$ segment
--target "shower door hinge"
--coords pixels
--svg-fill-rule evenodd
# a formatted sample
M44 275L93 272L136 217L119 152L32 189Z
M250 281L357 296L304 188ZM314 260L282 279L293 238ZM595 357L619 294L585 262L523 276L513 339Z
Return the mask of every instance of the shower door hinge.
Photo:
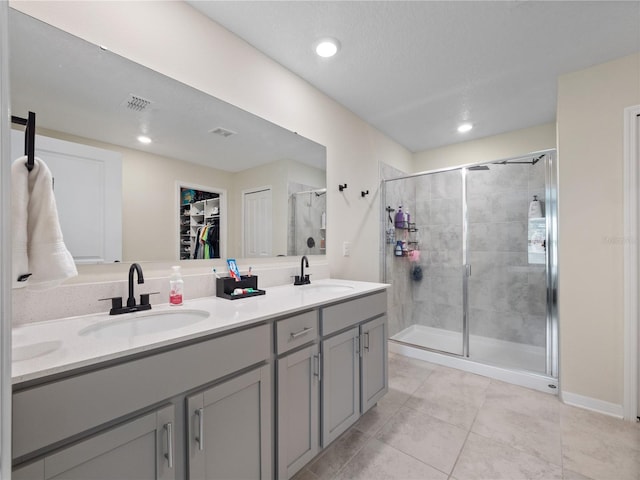
M466 272L466 276L469 277L471 276L471 266L470 264L466 264L465 267Z

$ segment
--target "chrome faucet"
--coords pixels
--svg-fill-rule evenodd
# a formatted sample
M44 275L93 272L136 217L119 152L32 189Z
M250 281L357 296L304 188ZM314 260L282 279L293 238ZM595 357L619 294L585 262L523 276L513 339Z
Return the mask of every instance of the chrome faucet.
M128 275L128 292L127 307L136 307L136 302L134 294L134 286L133 282L134 272L138 273L137 274L137 283L140 284L144 283L144 276L141 268L139 264L133 263L130 267Z
M309 274L305 275L304 270L306 264L307 269L308 267L309 269L309 264L308 259L305 254L301 259L301 272L299 276L297 274L295 277L294 285L303 285L310 284Z

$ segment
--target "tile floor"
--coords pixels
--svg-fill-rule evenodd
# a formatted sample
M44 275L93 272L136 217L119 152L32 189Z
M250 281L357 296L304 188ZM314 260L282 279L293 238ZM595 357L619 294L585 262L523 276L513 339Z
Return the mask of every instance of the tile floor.
M389 392L381 401L319 456L296 475L295 480L342 479L499 480L537 479L584 480L640 480L640 425L623 421L562 404L557 397L483 377L389 353Z

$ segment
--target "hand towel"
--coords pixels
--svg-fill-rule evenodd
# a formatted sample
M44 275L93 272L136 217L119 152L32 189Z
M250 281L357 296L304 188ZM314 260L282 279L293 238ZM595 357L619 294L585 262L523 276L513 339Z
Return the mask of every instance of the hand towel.
M12 209L13 252L13 288L27 287L37 289L45 289L57 286L66 279L77 275L77 271L73 258L65 246L59 222L53 189L53 181L51 172L44 162L38 158L34 158L34 168L30 171L26 168L27 156L22 156L12 164ZM24 274L32 274L26 281L17 281Z

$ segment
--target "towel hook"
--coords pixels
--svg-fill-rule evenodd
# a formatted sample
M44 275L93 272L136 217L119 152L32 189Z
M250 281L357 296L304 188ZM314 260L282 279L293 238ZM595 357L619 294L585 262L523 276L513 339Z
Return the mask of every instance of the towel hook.
M28 119L15 116L11 116L11 122L14 123L26 126L25 131L25 154L27 157L26 169L30 171L34 168L35 162L35 131L36 113L29 111L28 114Z
M340 192L341 192L345 189L347 188L347 184L346 183L344 184L339 184L339 186L338 187Z

